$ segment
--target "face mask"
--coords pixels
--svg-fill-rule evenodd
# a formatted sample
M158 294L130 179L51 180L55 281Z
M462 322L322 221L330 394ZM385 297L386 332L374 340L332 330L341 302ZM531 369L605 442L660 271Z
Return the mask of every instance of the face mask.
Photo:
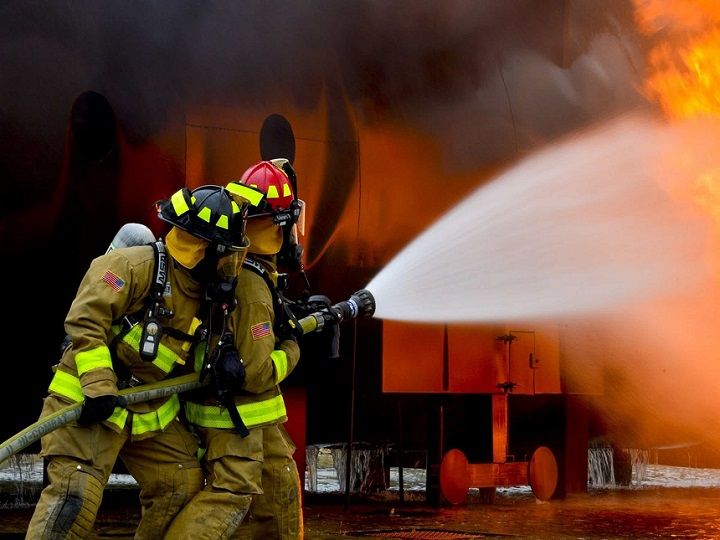
M228 250L223 253L209 253L206 255L208 262L211 258L215 258L215 270L214 275L207 280L206 291L207 298L213 302L224 306L228 313L232 311L236 305L235 292L235 288L237 281L237 277L242 268L242 264L247 254L247 247L236 250Z
M242 264L245 259L248 250L247 247L242 249L229 251L219 257L217 263L217 274L219 279L224 281L231 280L237 276L242 268Z

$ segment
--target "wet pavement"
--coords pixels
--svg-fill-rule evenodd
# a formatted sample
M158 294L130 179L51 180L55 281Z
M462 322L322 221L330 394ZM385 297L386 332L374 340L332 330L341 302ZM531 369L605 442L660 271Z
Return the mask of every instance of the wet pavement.
M353 495L349 501L341 491L336 471L330 468L318 469L316 486L323 491L306 491L304 501L305 539L310 540L337 540L355 538L454 539L493 538L570 539L619 539L623 538L656 539L675 538L720 539L720 470L650 465L644 465L633 473L634 483L631 487L598 488L590 486L588 492L546 502L537 501L527 486L498 490L491 505L475 490L470 490L467 502L463 505L434 507L425 502L424 471L408 470L404 500L400 500L396 471L391 471L390 488L373 495ZM25 457L13 466L0 470L0 538L23 538L40 490L41 468L38 460ZM114 475L104 497L92 539L131 539L140 517L137 487L128 475Z
M347 507L343 495L308 496L304 509L306 540L322 540L360 538L455 539L516 537L541 539L690 538L720 538L720 488L660 488L649 489L600 490L542 503L525 493L497 494L493 504L480 503L471 499L463 506L434 508L426 504L421 497L401 503L395 494L388 494L381 498L351 501ZM106 498L96 525L97 538L131 538L140 515L135 506L121 504L123 497ZM0 507L0 538L22 538L33 507L11 509Z
M335 539L359 537L384 538L490 538L512 537L545 539L684 538L720 538L720 489L697 488L683 489L674 488L651 490L622 490L600 491L572 496L564 500L552 500L543 504L530 495L497 495L493 504L483 504L470 501L465 505L456 507L432 508L426 505L413 503L402 505L385 502L381 504L350 506L348 512L339 506L322 506L308 505L305 510L307 539Z

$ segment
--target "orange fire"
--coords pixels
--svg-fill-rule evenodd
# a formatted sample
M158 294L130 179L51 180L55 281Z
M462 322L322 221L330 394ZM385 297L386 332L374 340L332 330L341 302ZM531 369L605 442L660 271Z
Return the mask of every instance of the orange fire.
M635 0L638 25L642 31L654 37L663 36L663 41L653 48L649 55L650 73L644 84L645 93L658 103L669 118L682 119L708 115L716 117L720 115L720 15L720 4L714 0Z
M715 0L635 0L637 24L641 31L657 42L648 55L648 73L643 85L645 95L660 106L665 116L672 121L706 122L713 132L701 133L705 128L695 128L685 133L677 150L665 158L672 170L679 172L672 181L676 191L685 192L698 208L720 225L720 171L715 158L720 151L716 143L717 120L720 116L720 11L720 3Z

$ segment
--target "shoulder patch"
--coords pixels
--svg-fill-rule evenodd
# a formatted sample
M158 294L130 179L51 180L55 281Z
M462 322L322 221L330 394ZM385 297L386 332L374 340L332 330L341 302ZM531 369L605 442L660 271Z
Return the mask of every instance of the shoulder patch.
M101 279L108 285L116 292L120 291L125 285L125 281L121 278L109 270L106 270Z
M264 322L260 323L251 326L250 331L253 340L257 340L270 335L271 331L271 326L269 321Z

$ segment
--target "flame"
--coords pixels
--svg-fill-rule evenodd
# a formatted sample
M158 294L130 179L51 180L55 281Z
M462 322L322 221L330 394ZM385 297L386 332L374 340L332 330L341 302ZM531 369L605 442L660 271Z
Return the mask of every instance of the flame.
M635 16L638 28L654 43L648 54L648 73L643 85L644 95L659 106L666 118L675 123L694 123L699 124L681 138L679 146L665 160L674 173L671 182L675 184L675 191L682 191L700 211L711 217L720 229L720 166L713 162L720 151L715 141L718 131L717 122L720 117L720 18L720 3L715 0L635 0ZM702 141L703 135L709 141Z
M637 24L642 32L654 38L662 38L649 52L649 74L644 84L644 91L649 98L658 103L669 119L684 119L707 115L715 117L720 116L720 64L717 60L720 56L720 3L713 0L635 0Z

